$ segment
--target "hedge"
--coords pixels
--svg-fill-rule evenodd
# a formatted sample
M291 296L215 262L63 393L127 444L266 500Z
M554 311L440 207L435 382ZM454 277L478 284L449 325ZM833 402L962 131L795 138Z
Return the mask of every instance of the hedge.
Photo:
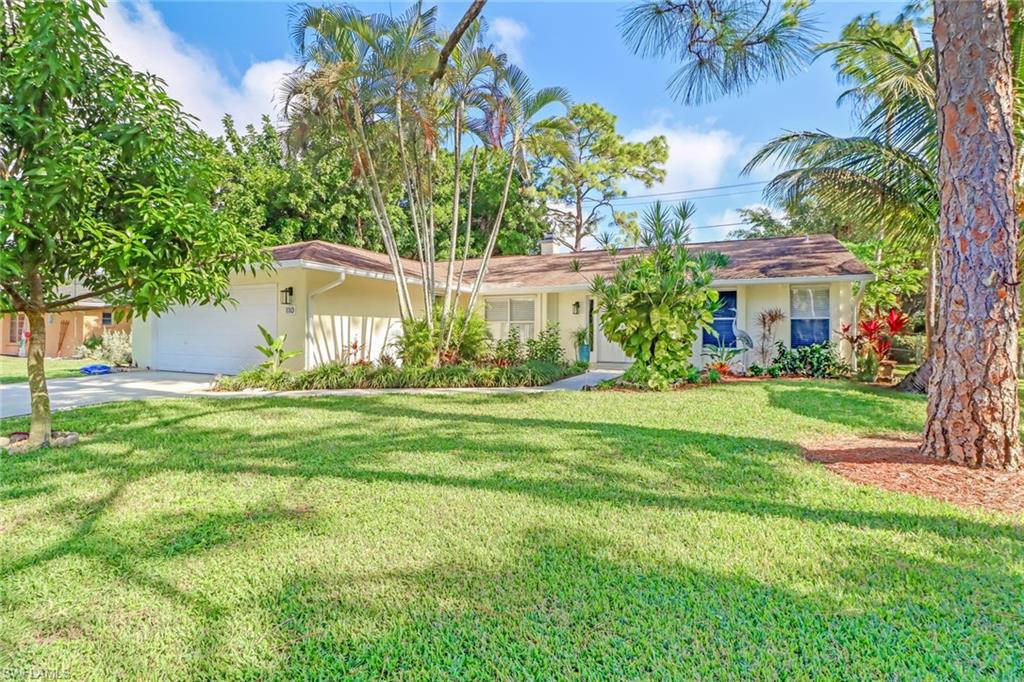
M540 361L529 361L522 364L509 367L484 367L466 364L431 368L359 365L329 363L315 368L294 373L286 371L273 372L261 367L247 369L232 377L223 377L216 383L215 390L230 391L259 388L276 391L303 390L410 388L485 388L541 386L587 371L586 363L563 365Z

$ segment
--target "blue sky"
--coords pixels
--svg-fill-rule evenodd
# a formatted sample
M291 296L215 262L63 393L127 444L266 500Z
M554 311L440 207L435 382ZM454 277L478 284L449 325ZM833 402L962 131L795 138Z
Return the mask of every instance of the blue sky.
M658 193L735 184L767 179L769 172L753 178L739 176L739 170L759 144L784 130L819 129L841 134L850 131L850 113L834 104L840 91L829 62L824 59L783 83L764 83L741 95L693 108L676 103L664 88L673 66L633 56L621 39L618 24L624 4L613 2L502 2L491 0L484 11L492 39L525 68L536 85L566 86L575 101L597 101L619 117L619 131L636 140L665 133L671 149L666 182L651 189L630 185L630 194ZM219 117L226 111L244 123L276 110L271 97L277 80L295 60L288 29L289 2L186 2L114 3L109 9L103 25L114 49L138 68L156 73L168 82L169 91L212 132L217 132ZM697 207L695 238L700 241L725 237L733 227L704 227L737 221L735 209L760 203L759 185L688 194ZM816 9L824 40L836 37L841 26L859 14L875 11L889 18L902 6L896 2L872 3L817 0ZM442 24L454 24L469 2L440 2ZM368 11L399 12L407 3L356 2ZM642 212L647 199L620 200L619 206Z

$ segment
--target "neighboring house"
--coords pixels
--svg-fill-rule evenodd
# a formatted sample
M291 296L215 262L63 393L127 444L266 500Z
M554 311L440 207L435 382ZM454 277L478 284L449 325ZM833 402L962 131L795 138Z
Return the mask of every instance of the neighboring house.
M236 275L233 284L234 305L185 307L134 324L133 357L141 368L230 374L263 360L253 346L262 342L256 325L263 325L274 335L287 334L287 347L303 353L286 364L294 370L336 360L377 359L401 330L392 268L385 255L348 246L314 241L274 247L275 270L251 275ZM835 333L843 323L855 322L852 283L873 279L867 268L830 235L692 244L694 250L712 249L726 254L730 265L720 270L714 284L725 302L715 324L725 343L734 343L734 326L757 338L756 314L776 306L788 315L775 336L788 347L837 339ZM544 244L540 255L492 258L481 292L481 310L494 336L503 338L514 326L525 341L549 323L559 322L566 355L573 358L572 332L594 321L596 333L591 362L600 365L622 365L630 361L618 347L603 336L589 293L589 278L613 273L617 262L603 251L548 253L551 244ZM422 309L421 270L418 261L404 260L414 302ZM464 303L479 262L468 261L461 295ZM695 343L693 361L700 364L702 345L716 340L706 334ZM441 263L435 276L443 282L445 263ZM573 259L581 262L580 274L570 268ZM621 250L618 260L632 251Z
M115 308L98 299L87 299L76 303L76 310L67 312L46 314L46 357L70 357L86 338L96 335L101 335L105 330L131 332L132 323L129 317L118 322ZM0 355L18 355L20 341L24 332L28 331L28 321L23 313L4 314L0 320Z

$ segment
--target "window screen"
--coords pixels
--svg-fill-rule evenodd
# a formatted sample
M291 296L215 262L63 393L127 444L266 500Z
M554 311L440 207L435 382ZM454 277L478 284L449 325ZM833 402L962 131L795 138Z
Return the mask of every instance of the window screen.
M791 290L791 347L798 347L824 343L830 340L830 305L828 288L794 287Z

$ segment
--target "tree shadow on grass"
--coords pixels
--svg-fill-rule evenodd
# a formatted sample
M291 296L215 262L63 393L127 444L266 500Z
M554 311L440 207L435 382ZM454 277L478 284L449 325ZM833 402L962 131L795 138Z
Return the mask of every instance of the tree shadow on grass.
M1011 649L1024 608L1012 595L1024 586L1020 576L955 568L930 562L919 564L922 582L938 580L960 587L941 594L906 587L899 554L874 564L872 576L890 576L871 585L837 580L849 592L834 595L827 584L797 592L737 571L729 574L686 562L617 556L617 549L593 537L541 528L527 535L504 565L484 567L456 560L414 569L352 575L323 572L289 576L278 591L260 598L276 631L274 640L288 643L273 666L245 670L243 676L263 679L328 678L500 679L781 678L833 678L837 675L860 679L1008 675L1021 672L1022 661ZM964 608L963 599L980 580L996 593L998 601ZM977 642L961 637L962 618L975 618L986 621L986 638ZM222 651L201 672L216 676L231 660Z
M871 429L879 433L906 431L919 432L924 428L924 400L919 396L901 393L888 389L855 385L845 382L830 386L825 382L782 382L766 384L765 389L772 407L789 411L795 414L824 422L860 429ZM850 400L852 392L858 399Z

